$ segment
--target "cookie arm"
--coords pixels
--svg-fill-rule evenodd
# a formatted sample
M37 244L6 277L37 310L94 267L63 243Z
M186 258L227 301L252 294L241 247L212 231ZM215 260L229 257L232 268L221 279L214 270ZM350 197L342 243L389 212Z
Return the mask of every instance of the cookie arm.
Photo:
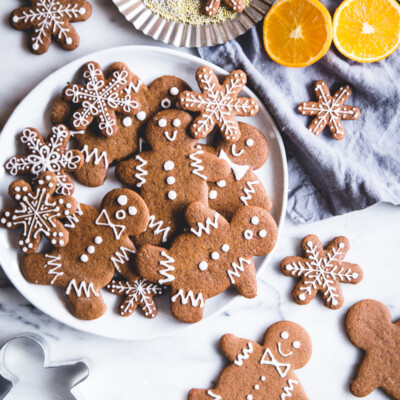
M199 237L203 235L210 234L212 229L216 229L227 226L228 222L217 212L207 207L201 202L194 202L189 205L186 209L185 214L185 219L187 224L190 229L190 232Z
M234 286L241 296L248 298L253 298L257 296L257 285L256 272L253 258L250 254L250 256L239 257L236 261L231 263L227 273L232 285Z
M118 180L123 183L132 187L141 188L146 182L146 177L148 176L147 165L148 163L146 153L141 153L125 161L118 163L116 170L116 175Z
M221 351L227 359L237 365L243 363L246 358L242 358L246 355L250 354L254 351L255 343L246 339L239 338L231 334L227 334L221 337L219 344ZM241 357L237 356L241 355Z
M308 398L299 380L294 374L290 374L286 379L282 385L282 391L277 398L281 398L285 399L290 397L291 400L308 400Z
M350 390L354 395L358 397L362 397L366 396L372 392L380 386L379 378L378 377L378 373L370 373L375 371L375 366L376 364L371 356L367 353L366 353L358 370L356 378L351 382L350 386Z

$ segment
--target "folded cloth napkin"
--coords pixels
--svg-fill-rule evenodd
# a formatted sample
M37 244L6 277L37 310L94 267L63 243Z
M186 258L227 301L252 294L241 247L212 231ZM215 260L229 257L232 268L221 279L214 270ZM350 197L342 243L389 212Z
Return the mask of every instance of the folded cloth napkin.
M247 73L249 86L254 90L275 118L283 137L288 158L289 186L288 213L295 222L302 223L318 220L364 208L378 202L400 203L400 49L385 60L371 64L360 64L344 58L332 47L324 57L312 66L298 69L284 67L273 62L264 50L262 39L262 21L257 26L237 39L218 46L199 49L201 57L228 70L239 68ZM297 112L297 105L304 101L315 101L314 82L318 80L325 80L333 95L343 84L349 84L354 93L345 104L358 107L363 112L357 121L343 121L346 134L343 140L333 140L328 127L317 137L306 128L313 117L303 116ZM333 12L338 0L325 0L324 4Z

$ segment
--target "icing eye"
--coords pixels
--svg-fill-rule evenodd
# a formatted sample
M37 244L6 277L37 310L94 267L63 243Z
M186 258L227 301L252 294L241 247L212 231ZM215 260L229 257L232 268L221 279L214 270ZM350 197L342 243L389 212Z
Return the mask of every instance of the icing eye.
M136 114L136 118L140 121L144 121L145 120L147 116L146 112L142 111L140 111Z
M298 349L299 349L301 345L299 341L294 341L292 344L293 348Z
M163 118L158 121L158 126L161 127L166 127L167 123L166 119Z
M253 216L251 219L251 224L256 225L259 223L259 218L257 216Z
M128 209L128 214L132 216L137 214L137 210L136 207L132 206L131 205Z
M179 93L179 89L176 87L172 87L169 91L170 94L174 96L178 95Z
M181 123L180 119L174 119L172 123L172 124L174 127L178 127L182 124Z
M218 187L222 188L226 186L226 181L224 180L220 180L222 181L219 181L216 183Z
M173 200L175 200L177 196L177 193L175 191L171 190L172 191L169 191L167 195L168 197L168 199Z
M258 233L259 237L264 238L265 238L267 234L266 230L260 230Z
M245 239L249 240L253 238L253 232L250 230L246 230L244 233L244 235Z
M161 106L162 108L167 109L171 107L171 100L167 98L164 98L161 102Z
M285 331L283 332L282 332L280 336L281 336L281 338L285 340L289 338L289 333Z
M246 142L245 142L248 147L252 147L254 144L254 140L252 139L247 139Z
M215 251L211 253L211 258L214 260L218 260L220 257L219 253L216 251Z
M205 261L201 261L198 266L201 271L204 271L208 269L208 263Z
M216 190L211 190L209 193L209 199L214 200L212 199L216 199L218 194Z
M122 124L125 127L130 127L132 125L132 121L133 122L131 117L125 117L124 119L123 117Z
M128 200L127 196L125 195L120 195L117 200L118 204L122 206L126 205Z
M119 210L115 213L115 217L119 220L121 220L125 218L126 216L126 212L123 210Z
M94 243L97 244L101 244L102 242L102 237L100 236L96 236L94 239Z

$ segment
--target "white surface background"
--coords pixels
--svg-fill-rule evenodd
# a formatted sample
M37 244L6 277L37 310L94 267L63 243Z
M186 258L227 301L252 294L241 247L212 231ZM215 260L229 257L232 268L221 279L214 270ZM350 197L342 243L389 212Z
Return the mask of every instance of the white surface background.
M268 325L283 319L298 322L306 328L313 340L313 355L308 365L297 373L310 399L354 399L347 388L362 354L348 342L343 327L344 316L349 307L357 301L366 298L373 298L383 302L390 308L394 319L400 318L400 267L397 257L400 246L400 208L387 205L378 205L363 211L304 226L295 226L287 218L278 247L270 264L259 277L259 296L254 300L236 299L225 313L205 323L172 337L146 342L127 342L110 340L79 332L55 321L33 308L10 284L0 272L0 345L21 332L32 331L43 335L49 344L52 361L80 358L90 358L93 364L90 377L78 387L85 399L109 400L148 399L183 400L191 387L210 388L226 362L217 349L219 337L226 333L260 341ZM61 51L55 44L44 56L34 56L26 48L27 35L8 27L8 14L22 3L16 0L0 0L0 7L0 105L0 124L4 124L14 108L32 88L50 73L72 60L97 50L127 44L161 45L133 29L118 12L110 0L92 0L93 14L89 21L75 25L81 37L81 43L78 49L72 52ZM346 260L362 265L365 273L365 279L357 286L343 285L345 304L341 310L331 311L322 306L320 299L315 299L310 305L302 307L293 303L290 292L296 280L282 276L278 268L280 260L288 255L300 254L300 240L308 233L318 234L324 243L335 236L345 234L352 244ZM370 399L384 399L384 395L378 391L369 396ZM6 398L27 399L16 394Z

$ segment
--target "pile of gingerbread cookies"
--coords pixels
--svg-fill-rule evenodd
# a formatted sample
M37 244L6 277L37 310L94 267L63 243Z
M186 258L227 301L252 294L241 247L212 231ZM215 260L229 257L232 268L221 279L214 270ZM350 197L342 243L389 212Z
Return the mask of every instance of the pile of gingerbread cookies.
M274 248L277 238L277 226L270 213L272 203L254 170L261 167L268 158L268 144L263 134L252 125L236 121L236 116L253 117L259 109L255 99L238 96L247 81L243 71L233 71L221 84L211 68L205 67L198 68L196 76L201 92L195 92L182 80L173 76L162 76L147 86L121 62L113 63L105 73L95 61L83 65L79 81L67 85L51 108L52 130L46 138L34 128L25 128L19 137L26 153L8 159L5 168L11 175L26 175L25 180L16 180L9 186L9 194L14 200L11 208L1 211L0 226L23 231L18 243L22 252L21 269L23 275L30 283L63 287L70 311L79 319L89 320L102 316L107 309L101 294L102 288L122 297L119 312L121 316L129 316L139 306L148 318L156 317L157 309L154 298L169 290L172 315L180 321L192 323L201 320L206 301L233 286L243 297L254 298L257 293L256 271L253 257L267 254ZM105 195L99 209L80 202L74 195L74 179L88 187L101 187L114 164L116 177L122 184ZM209 144L199 142L208 136Z

